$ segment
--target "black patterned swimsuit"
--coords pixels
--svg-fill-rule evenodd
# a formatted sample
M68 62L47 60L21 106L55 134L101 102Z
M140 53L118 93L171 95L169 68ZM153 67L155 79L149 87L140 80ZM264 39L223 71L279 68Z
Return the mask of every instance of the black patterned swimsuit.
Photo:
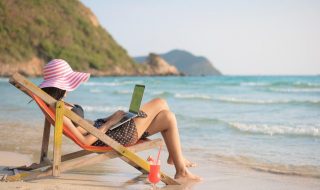
M137 130L135 123L133 119L131 119L131 120L114 129L110 130L108 130L105 134L107 135L118 142L123 145L132 145L136 143L139 140ZM71 110L76 113L80 116L84 116L82 107L78 105L75 105ZM94 121L94 127L99 128L106 122L104 119L98 119ZM99 140L98 140L91 145L95 146L106 146L106 144ZM140 110L138 113L138 118L146 118L147 114L144 112ZM145 138L150 135L149 134L148 132L144 132L144 133L141 138Z

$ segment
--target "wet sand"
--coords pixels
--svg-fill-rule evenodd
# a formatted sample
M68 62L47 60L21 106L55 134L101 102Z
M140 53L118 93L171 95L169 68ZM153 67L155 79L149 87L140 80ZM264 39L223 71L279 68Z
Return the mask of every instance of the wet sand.
M221 162L221 160L212 158L207 160L200 152L186 152L187 157L193 161L198 162L199 166L190 170L194 173L203 177L203 181L198 183L191 183L180 186L166 186L162 183L157 184L160 189L261 189L298 189L319 189L320 185L320 179L316 178L288 175L282 175L258 171L230 163ZM79 190L84 189L151 189L151 185L147 181L145 176L141 176L141 174L133 168L119 159L115 159L87 167L80 168L64 173L59 178L48 178L23 182L0 182L0 189L45 189L49 190L56 189L75 189ZM40 124L33 126L25 126L10 124L0 123L0 137L1 141L0 148L0 167L25 165L29 163L38 161L41 142L42 129ZM174 176L174 168L164 162L167 155L164 150L161 157L162 163L161 168L171 176ZM63 140L63 152L67 153L73 151L78 150L78 147L69 140L65 138ZM151 151L145 151L139 154L145 158L150 154L156 156L156 149ZM50 152L53 146L50 146Z

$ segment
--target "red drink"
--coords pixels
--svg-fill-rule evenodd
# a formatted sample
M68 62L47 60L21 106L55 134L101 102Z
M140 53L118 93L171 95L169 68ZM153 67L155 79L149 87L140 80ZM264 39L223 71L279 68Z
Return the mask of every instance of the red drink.
M151 165L150 163L150 171L148 177L149 181L154 184L154 185L160 181L160 165Z

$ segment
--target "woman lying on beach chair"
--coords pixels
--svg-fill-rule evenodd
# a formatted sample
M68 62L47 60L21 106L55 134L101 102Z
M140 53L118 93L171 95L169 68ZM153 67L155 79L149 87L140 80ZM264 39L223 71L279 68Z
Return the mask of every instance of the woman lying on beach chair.
M123 145L131 145L136 143L140 139L161 132L167 147L169 154L167 163L175 166L176 171L175 178L182 181L187 180L200 180L200 177L192 174L188 171L187 167L192 167L196 165L183 157L180 143L180 139L175 116L170 110L168 105L164 99L156 98L143 105L137 117L123 124L119 127L113 130L109 130L110 127L118 123L124 115L124 112L119 110L107 118L103 118L93 121L89 121L98 129ZM68 63L61 59L54 59L44 66L43 73L44 81L39 85L43 90L57 100L62 100L67 94L67 92L75 90L81 83L86 82L89 78L91 74L73 71ZM81 127L75 125L71 120L66 117L63 117L64 122L69 129L81 142L87 145L102 146L106 145ZM78 105L66 104L66 107L82 117L84 116L83 109Z

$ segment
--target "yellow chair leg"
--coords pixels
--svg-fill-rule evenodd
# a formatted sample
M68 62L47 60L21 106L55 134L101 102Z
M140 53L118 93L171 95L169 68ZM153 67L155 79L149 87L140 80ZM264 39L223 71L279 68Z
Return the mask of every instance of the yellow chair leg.
M53 164L52 168L53 168L52 172L53 176L59 176L60 174L61 155L62 134L63 124L64 108L64 104L62 101L58 101L56 104L56 115L55 122L54 137L53 160Z

